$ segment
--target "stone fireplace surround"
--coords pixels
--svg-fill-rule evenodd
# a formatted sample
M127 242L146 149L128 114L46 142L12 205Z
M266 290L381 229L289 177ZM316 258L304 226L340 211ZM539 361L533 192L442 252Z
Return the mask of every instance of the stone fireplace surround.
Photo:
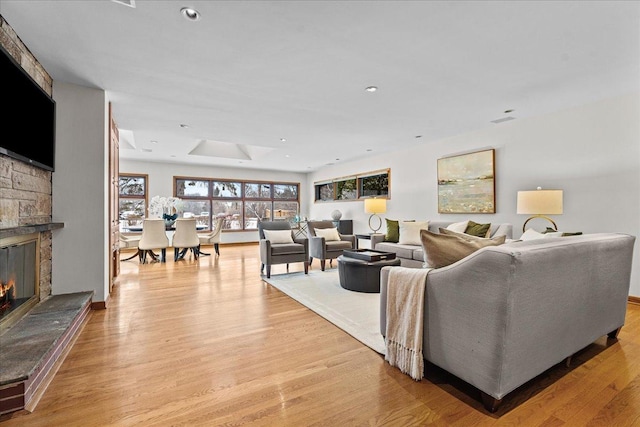
M70 347L89 314L93 292L83 292L74 294L56 295L52 285L52 232L63 227L63 223L52 221L52 172L25 163L0 154L0 242L19 235L38 234L40 243L39 249L38 294L39 303L22 316L20 320L6 328L0 328L1 343L0 360L0 422L12 412L21 409L32 410ZM52 79L0 14L0 43L35 81L50 95L52 94ZM17 347L17 351L7 349Z

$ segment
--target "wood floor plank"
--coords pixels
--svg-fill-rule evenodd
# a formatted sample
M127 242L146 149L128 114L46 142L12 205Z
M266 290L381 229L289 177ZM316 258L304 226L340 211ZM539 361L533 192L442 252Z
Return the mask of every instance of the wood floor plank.
M418 383L389 365L383 357L291 298L264 282L259 275L260 262L257 245L222 245L220 258L215 256L140 265L136 259L124 262L107 310L94 311L33 413L22 412L0 418L0 426L133 426L377 426L541 426L610 425L631 426L640 424L640 305L628 304L627 320L616 343L602 338L574 357L574 367L555 367L506 397L502 407L495 415L483 410L478 391L435 366L427 366L427 377ZM272 274L287 274L285 265L273 267ZM303 271L300 263L290 265L290 271ZM319 264L311 269L320 272Z

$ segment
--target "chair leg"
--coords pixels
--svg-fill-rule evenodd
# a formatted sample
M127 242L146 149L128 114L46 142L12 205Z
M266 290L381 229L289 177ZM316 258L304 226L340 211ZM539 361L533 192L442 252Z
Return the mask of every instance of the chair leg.
M310 257L308 263L310 267L312 264L313 259L314 258Z
M174 261L175 263L178 259L178 256L179 252L178 248L174 248Z
M265 265L263 262L261 265L260 272L260 274L263 274Z
M219 243L214 243L214 247L216 255L218 256L220 255L219 248Z
M203 255L208 256L212 255L210 253L206 253L201 251L201 247L200 244L197 248L197 251L199 255Z
M319 262L321 262L321 270L324 271L325 271L326 260L323 259Z
M267 265L266 268L267 278L270 278L271 274L271 265Z
M306 260L304 263L304 270L305 274L308 274L309 266L309 264Z
M286 264L286 270L288 274L289 272L289 263Z
M166 248L162 248L161 253L161 262L166 262Z

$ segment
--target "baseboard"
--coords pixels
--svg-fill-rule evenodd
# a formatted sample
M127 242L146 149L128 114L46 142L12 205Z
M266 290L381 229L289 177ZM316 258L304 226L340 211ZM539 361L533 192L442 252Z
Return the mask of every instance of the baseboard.
M633 304L637 304L640 305L640 297L634 296L629 296L628 298L628 302Z
M91 309L94 310L103 310L107 308L108 304L109 295L108 294L105 300L106 301L99 301L91 302Z

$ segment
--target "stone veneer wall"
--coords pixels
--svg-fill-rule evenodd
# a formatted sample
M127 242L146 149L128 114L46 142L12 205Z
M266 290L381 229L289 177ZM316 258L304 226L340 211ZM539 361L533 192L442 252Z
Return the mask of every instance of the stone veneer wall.
M52 173L0 154L0 228L11 228L29 224L40 224L52 222ZM52 94L52 79L2 16L0 16L0 43L35 81L50 95ZM42 300L51 295L52 247L52 232L41 233L40 262L40 299ZM25 141L25 143L37 144L37 141Z

